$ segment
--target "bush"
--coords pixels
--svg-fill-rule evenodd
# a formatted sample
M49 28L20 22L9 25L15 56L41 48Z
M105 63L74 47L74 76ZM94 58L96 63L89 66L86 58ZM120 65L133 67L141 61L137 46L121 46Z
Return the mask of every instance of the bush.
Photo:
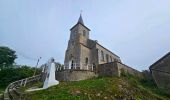
M6 87L9 83L22 79L29 77L31 77L33 74L35 70L35 68L33 68L26 66L20 66L22 67L15 68L11 67L9 68L5 68L0 70L0 87ZM37 72L38 75L40 73L40 69L38 69Z

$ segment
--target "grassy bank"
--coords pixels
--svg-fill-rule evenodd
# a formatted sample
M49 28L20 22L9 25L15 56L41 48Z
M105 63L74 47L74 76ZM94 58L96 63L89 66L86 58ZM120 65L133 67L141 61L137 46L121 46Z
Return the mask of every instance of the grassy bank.
M132 77L105 77L101 78L97 78L86 80L81 81L77 82L60 82L60 84L56 86L49 88L45 90L27 93L26 98L26 100L71 100L104 100L102 99L111 100L121 100L125 98L127 99L125 100L168 100L169 97L170 99L170 96L166 95L159 91L159 89L154 85L153 85L150 87L151 84L146 82L140 81L139 79Z

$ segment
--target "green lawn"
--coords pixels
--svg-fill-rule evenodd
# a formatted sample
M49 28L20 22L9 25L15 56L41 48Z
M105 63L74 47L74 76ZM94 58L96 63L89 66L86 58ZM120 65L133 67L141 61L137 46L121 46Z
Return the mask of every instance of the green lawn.
M121 100L125 98L127 99L125 100L168 100L169 97L170 99L170 96L164 94L158 91L160 90L155 86L150 87L148 84L144 84L136 78L130 77L104 77L102 78L97 78L86 80L81 81L77 82L60 82L60 84L56 86L54 86L45 90L38 91L32 92L27 93L26 98L26 100L101 100L105 99L110 100Z

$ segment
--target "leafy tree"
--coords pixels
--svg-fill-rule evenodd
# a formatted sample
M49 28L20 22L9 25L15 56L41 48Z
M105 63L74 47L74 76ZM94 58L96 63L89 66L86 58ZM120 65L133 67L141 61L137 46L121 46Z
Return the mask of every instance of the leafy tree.
M6 67L11 65L15 62L14 61L17 57L14 50L11 49L7 47L1 46L0 49L0 68Z
M35 68L28 66L25 65L17 68L13 67L9 68L5 68L1 70L0 71L0 87L6 87L9 83L22 79L27 78L32 76L35 70ZM40 74L41 72L41 70L37 68L37 73L35 74Z
M0 88L5 87L10 83L18 80L26 78L32 76L35 70L36 69L29 66L23 65L25 66L15 65L13 64L15 59L17 58L17 57L14 50L11 49L7 47L0 47ZM40 74L41 70L40 72L40 69L37 68L37 70L36 68L37 72L36 74Z

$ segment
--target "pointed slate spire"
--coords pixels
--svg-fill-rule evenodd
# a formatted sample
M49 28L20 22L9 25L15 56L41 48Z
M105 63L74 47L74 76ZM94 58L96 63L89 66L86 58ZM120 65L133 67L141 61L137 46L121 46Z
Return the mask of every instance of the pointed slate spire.
M82 16L81 13L79 18L78 23L82 23L80 24L84 25L83 18L82 20Z
M82 17L82 12L81 10L80 16L76 25L73 26L70 30L71 30L79 24L80 24L86 28L86 29L90 31L90 29L84 25L84 23Z

